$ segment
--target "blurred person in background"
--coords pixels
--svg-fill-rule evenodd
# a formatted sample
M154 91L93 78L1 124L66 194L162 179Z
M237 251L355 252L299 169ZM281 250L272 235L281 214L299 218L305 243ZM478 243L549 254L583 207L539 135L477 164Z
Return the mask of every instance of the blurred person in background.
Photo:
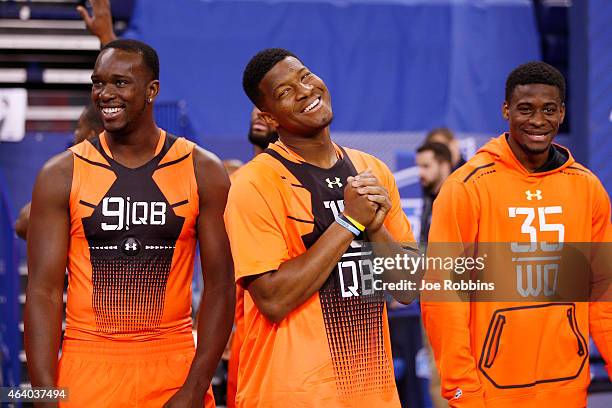
M91 5L92 13L90 14L86 7L79 5L76 9L79 14L82 18L88 31L99 39L102 47L108 43L117 39L113 29L110 2L109 0L89 0L89 4Z
M104 129L102 120L97 109L92 104L88 104L81 113L74 132L73 144L77 144L87 139L93 138L101 133Z
M275 129L271 128L260 116L261 111L257 107L253 107L251 114L250 125L249 124L248 139L253 147L253 157L263 152L267 148L270 143L274 143L278 139L278 135ZM224 167L230 176L234 174L244 163L237 159L228 159L223 161Z
M253 146L254 156L255 156L261 153L267 148L270 143L274 143L278 138L278 134L276 130L267 123L261 116L261 112L257 107L253 107L251 114L250 126L249 128L248 139Z
M452 163L451 172L457 169L467 162L461 153L459 141L451 130L445 127L432 129L426 136L424 143L441 143L447 146L450 151Z
M431 221L431 217L433 202L437 196L443 183L451 173L451 153L447 146L441 143L433 142L428 142L418 148L415 161L419 172L419 180L422 188L423 196L423 203L421 217L420 242L425 244L428 240L428 235Z
M422 246L427 243L427 237L431 220L431 211L433 203L445 180L451 173L451 152L445 144L434 142L427 142L417 149L416 158L416 164L419 170L419 179L423 192L423 207L421 213L421 228L419 241ZM407 363L407 367L411 366L412 362L407 360L413 356L414 344L420 341L426 355L429 372L429 392L434 408L443 408L449 405L440 395L440 376L436 368L431 347L420 322L420 317L418 323L406 319L402 322L397 319L390 324L391 333L394 349ZM400 398L402 398L402 388L409 390L415 386L404 381L400 386ZM402 307L398 302L393 301L389 308L396 310ZM403 392L408 395L408 390Z

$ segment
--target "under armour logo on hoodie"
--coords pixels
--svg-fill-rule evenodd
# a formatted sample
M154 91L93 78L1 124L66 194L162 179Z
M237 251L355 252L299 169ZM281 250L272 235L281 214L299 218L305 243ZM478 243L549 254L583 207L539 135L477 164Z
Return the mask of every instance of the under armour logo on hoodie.
M543 198L542 195L542 191L540 190L536 190L535 193L531 193L531 191L529 190L525 191L525 192L527 199L528 200L530 201L534 199L540 200Z

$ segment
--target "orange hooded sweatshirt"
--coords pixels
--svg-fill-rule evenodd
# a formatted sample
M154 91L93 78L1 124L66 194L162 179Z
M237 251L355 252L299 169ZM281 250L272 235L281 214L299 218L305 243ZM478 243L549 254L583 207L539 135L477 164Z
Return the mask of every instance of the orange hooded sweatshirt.
M605 360L610 374L612 351L612 303L598 302L534 302L529 299L519 302L442 302L423 297L421 303L423 320L441 376L442 394L452 407L585 407L590 376L588 358L588 340L591 335ZM503 134L482 147L476 155L447 179L434 203L429 243L456 243L464 249L474 243L533 243L537 245L558 242L612 242L610 198L597 177L575 161L567 149L554 144L554 155L541 171L530 173L516 159L506 139L509 135Z

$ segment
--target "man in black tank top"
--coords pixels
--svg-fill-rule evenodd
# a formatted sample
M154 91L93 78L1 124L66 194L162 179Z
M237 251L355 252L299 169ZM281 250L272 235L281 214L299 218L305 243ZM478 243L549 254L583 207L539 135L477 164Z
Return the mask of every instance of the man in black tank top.
M153 116L153 104L159 92L159 62L156 52L146 44L132 40L116 40L105 45L98 56L92 77L92 99L102 118L105 134L91 142L87 141L51 159L40 172L34 188L28 239L29 275L25 316L25 337L28 366L32 387L52 387L67 377L71 402L77 406L120 406L132 403L145 406L202 406L231 329L234 304L233 265L222 217L229 188L229 179L217 157L181 139L184 155L177 153L179 140L157 128ZM90 332L73 330L72 341L80 341L79 356L83 355L82 343L98 345L99 351L87 352L78 371L67 374L68 361L58 367L62 312L62 295L66 266L87 271L87 262L76 263L72 257L88 257L91 273L83 273L71 290L83 289L67 300L85 299L84 303L96 313ZM177 281L170 275L193 268L189 262L194 237L198 240L205 284L199 314L198 343L195 353L189 318L179 326L160 327L167 314L188 315L191 298L185 295L185 305L168 293L189 293L190 275ZM90 202L84 197L76 203L71 202L80 192L70 190L81 181L93 190L104 183L101 179L73 180L74 169L86 163L95 171L106 171L105 180L114 180ZM160 190L159 178L172 166L188 163L194 192L184 187L186 180L176 180L176 186ZM187 351L171 362L178 331ZM191 230L186 234L183 224L187 218L176 214L193 205L189 218ZM74 208L90 208L91 217L74 217ZM145 356L134 364L130 347ZM181 263L174 268L174 264L180 244L182 248ZM80 253L71 244L87 239ZM115 380L112 387L98 389L108 378ZM187 192L185 197L171 198L167 192ZM176 159L164 161L169 150L174 150ZM212 407L214 403L211 393L206 398L206 407ZM107 363L102 350L113 350ZM75 237L74 230L82 231L85 238ZM78 321L72 321L73 326L89 327ZM71 353L63 348L62 361ZM94 158L76 152L93 152ZM71 380L83 382L84 387L76 386ZM126 365L116 355L125 355ZM98 370L92 363L101 361ZM153 363L164 359L164 365Z

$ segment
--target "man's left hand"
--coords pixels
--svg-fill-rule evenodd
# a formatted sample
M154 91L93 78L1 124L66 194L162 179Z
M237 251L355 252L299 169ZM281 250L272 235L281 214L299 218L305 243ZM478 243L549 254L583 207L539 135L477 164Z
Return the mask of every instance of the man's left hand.
M379 206L374 218L372 222L368 225L367 230L370 234L374 234L382 227L387 214L391 208L391 201L388 192L385 187L382 186L377 177L373 174L371 170L367 169L349 180L352 187L356 188L358 193L362 195L366 195L369 200L378 204Z

